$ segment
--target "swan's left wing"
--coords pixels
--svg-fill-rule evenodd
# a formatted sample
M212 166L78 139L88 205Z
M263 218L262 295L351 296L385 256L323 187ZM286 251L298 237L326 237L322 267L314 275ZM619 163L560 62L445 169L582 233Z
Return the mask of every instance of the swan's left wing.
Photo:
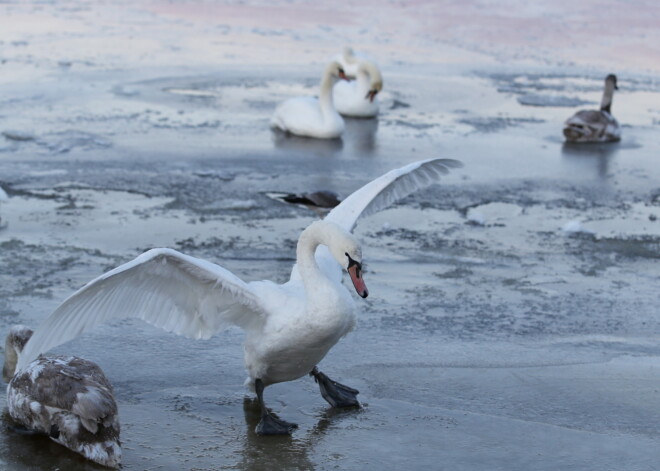
M223 328L232 325L246 327L256 320L265 317L266 311L260 299L247 284L227 270L215 264L179 253L170 249L153 249L131 261L95 279L69 297L40 325L26 345L18 361L17 369L22 369L39 355L111 319L138 318L163 329L191 338L208 338Z

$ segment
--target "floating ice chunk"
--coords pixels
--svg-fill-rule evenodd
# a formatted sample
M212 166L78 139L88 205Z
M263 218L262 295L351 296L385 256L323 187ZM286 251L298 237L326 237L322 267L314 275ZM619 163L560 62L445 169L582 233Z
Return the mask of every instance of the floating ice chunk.
M577 233L594 234L594 232L588 229L583 226L581 221L577 220L571 220L562 226L561 231L568 233Z
M486 218L482 213L471 208L472 209L468 210L467 217L468 222L478 225L482 226L486 224Z
M503 225L518 218L523 212L523 208L515 204L499 202L492 202L469 208L466 214L466 218L469 223L477 225Z
M224 199L206 205L201 208L208 211L227 210L246 211L254 209L259 207L258 203L254 200L250 199L245 200L233 199Z
M519 96L517 99L520 105L542 107L574 107L590 104L592 103L575 97L559 96L543 94L529 94L527 95Z

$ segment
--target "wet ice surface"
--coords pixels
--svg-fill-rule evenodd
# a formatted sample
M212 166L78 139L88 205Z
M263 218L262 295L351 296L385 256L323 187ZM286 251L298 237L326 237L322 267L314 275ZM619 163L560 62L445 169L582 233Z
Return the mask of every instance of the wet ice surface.
M219 263L246 280L287 280L298 234L316 215L269 198L266 193L332 190L343 196L395 166L434 156L460 159L465 165L437 185L361 222L355 232L363 244L370 298L357 301L361 308L357 330L340 342L319 366L332 377L361 391L362 411L331 411L310 378L267 388L266 399L277 413L300 426L291 438L259 438L253 433L259 409L243 387L242 334L234 329L198 343L138 323L120 320L58 349L98 361L114 385L120 408L125 469L435 469L439 462L450 469L654 469L660 454L657 449L660 402L660 322L657 317L660 246L659 85L644 73L622 77L612 110L624 127L620 144L571 146L561 143L561 122L580 106L598 106L605 69L504 63L468 54L460 65L441 66L453 46L431 42L440 52L425 64L371 47L387 78L379 120L348 120L344 139L326 142L286 137L267 130L269 116L278 102L295 94L315 94L322 58L336 52L325 39L330 33L316 26L299 34L324 46L320 60L309 45L300 49L299 63L314 57L317 65L300 67L275 54L267 71L249 52L245 64L226 55L220 66L194 53L199 42L180 44L166 30L119 54L83 46L97 34L115 34L113 27L91 32L88 8L70 11L48 6L59 21L48 25L70 49L60 57L37 32L11 32L3 50L0 108L0 185L11 199L0 204L0 336L15 322L35 326L80 285L152 247L166 246ZM99 469L47 440L0 433L0 462L8 469ZM272 41L277 32L225 26L206 33ZM133 10L134 28L150 28L165 16ZM173 31L192 31L201 20L168 18ZM41 10L7 5L5 11L40 19ZM432 49L422 40L419 51Z

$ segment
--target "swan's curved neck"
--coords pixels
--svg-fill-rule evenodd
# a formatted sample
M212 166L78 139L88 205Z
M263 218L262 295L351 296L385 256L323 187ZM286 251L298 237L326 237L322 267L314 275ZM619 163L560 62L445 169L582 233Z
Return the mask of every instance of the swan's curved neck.
M370 90L375 87L378 91L382 86L382 77L380 72L375 64L369 61L361 61L357 71L357 78L358 86L366 91Z
M334 77L330 72L326 72L321 82L319 100L322 112L325 116L327 113L334 114L335 112L332 89L336 81Z
M311 226L304 230L299 239L296 252L298 269L304 284L307 288L308 283L312 282L324 277L315 259L315 254L317 247L323 243L319 233Z
M357 85L360 90L368 91L371 87L371 74L369 70L365 66L360 66L357 71L357 75L356 79Z
M601 110L606 112L611 113L611 107L615 88L614 87L614 83L610 81L606 81L605 87L601 103Z
M5 348L5 359L3 367L3 379L8 383L14 375L16 369L16 365L18 361L18 355L14 348L8 345L9 348Z

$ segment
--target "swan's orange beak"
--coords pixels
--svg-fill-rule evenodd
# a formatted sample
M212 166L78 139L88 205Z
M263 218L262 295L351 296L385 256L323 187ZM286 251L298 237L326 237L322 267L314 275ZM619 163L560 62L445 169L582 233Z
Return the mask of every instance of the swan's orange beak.
M365 299L368 295L368 290L361 275L361 265L358 263L354 263L349 266L347 270L358 295Z
M367 100L368 98L370 102L373 102L376 95L377 95L378 91L376 90L370 90L365 97Z
M339 78L347 81L351 81L352 79L352 78L347 76L343 70L340 70L338 74Z

